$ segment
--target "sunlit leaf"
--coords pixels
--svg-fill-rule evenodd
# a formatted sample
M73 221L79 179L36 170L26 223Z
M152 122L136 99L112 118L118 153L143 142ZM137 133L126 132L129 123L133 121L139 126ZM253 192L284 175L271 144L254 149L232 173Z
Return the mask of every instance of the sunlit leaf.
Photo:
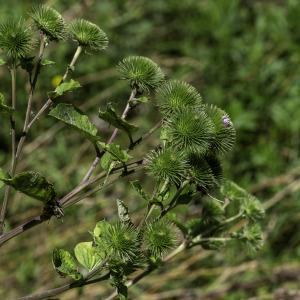
M74 249L75 256L79 263L83 266L90 271L91 270L98 264L101 259L100 255L98 254L96 249L92 246L93 242L82 242L78 244L77 244L75 248Z
M68 251L61 249L54 249L53 252L53 258L52 256L53 265L56 271L63 277L68 276L76 280L82 279L82 275L78 272L76 261Z
M86 115L78 109L71 104L61 103L59 103L55 108L50 111L49 115L63 122L69 126L86 135L89 139L93 141L97 140L97 129L95 125L90 121L87 115Z
M54 91L50 95L51 98L54 99L65 94L66 93L74 90L81 87L80 83L79 82L72 79L69 81L67 81L62 83L58 85Z

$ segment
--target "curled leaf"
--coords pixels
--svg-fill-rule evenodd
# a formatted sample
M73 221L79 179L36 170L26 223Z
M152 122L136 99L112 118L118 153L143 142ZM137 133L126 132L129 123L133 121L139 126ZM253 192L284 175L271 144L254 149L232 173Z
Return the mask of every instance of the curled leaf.
M4 101L4 97L2 93L0 93L0 114L5 114L9 115L13 114L14 110L12 107L6 105Z
M111 104L108 104L106 110L104 111L99 110L99 117L110 124L111 125L119 129L124 130L128 135L131 142L132 140L132 133L138 129L135 125L129 123L119 116L114 109Z
M118 215L121 222L127 224L132 225L131 218L130 220L129 212L128 208L122 200L118 199L117 198Z
M53 184L49 182L46 178L37 172L31 171L23 172L18 174L12 178L8 178L8 176L0 173L0 180L8 185L12 186L17 190L27 195L28 196L46 203L53 201L56 197L56 193Z
M57 86L54 92L54 98L61 96L68 92L73 91L73 90L81 87L80 83L79 82L72 79L69 81L64 82Z
M53 265L55 269L61 276L66 277L64 276L69 276L75 280L79 280L83 277L82 276L78 271L76 262L72 255L67 251L63 249L54 249L52 259Z

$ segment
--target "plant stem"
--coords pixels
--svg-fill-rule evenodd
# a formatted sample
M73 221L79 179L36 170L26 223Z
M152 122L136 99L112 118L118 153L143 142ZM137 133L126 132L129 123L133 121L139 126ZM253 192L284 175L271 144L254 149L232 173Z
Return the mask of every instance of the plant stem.
M0 247L5 243L11 239L23 233L31 228L36 226L50 219L53 215L54 214L46 214L42 213L42 214L35 216L32 217L28 220L23 223L24 224L19 225L13 229L4 234L0 235ZM83 184L79 186L78 186L69 193L59 200L58 201L58 202L63 208L67 206L67 202L69 201L80 192L87 187L93 184L106 177L106 172L102 172L94 178ZM118 166L112 170L112 174L114 174L118 172L123 172L123 166ZM131 164L133 163L129 164L127 165L133 165Z
M105 264L108 261L106 260L101 263L101 265L94 270L90 271L83 280L76 281L72 281L60 287L42 292L38 294L31 295L19 298L18 300L38 300L47 299L58 295L71 289L81 287L109 279L110 273L106 273L99 278L91 279ZM140 281L143 278L158 268L158 267L154 268L149 268L145 270L141 273L136 276L131 280L127 281L126 285L128 288ZM186 244L187 243L183 242L173 251L167 256L163 260L163 264L169 261L177 255L182 252L186 249ZM107 298L104 300L111 300L117 296L117 292L114 292Z
M10 175L12 176L14 175L16 148L16 142L15 123L15 119L13 113L10 117L11 131L11 160ZM5 218L7 210L11 188L10 186L6 186L4 198L1 210L0 217L0 234L2 234L3 233ZM10 70L11 76L11 93L12 97L11 106L14 111L16 108L16 67L17 66L13 65Z
M60 287L48 290L40 293L19 298L19 300L39 300L51 298L60 294L66 291L76 288L99 282L109 279L109 272L100 277L92 280L86 280L72 281Z
M100 151L102 152L97 152L96 158L94 160L91 166L82 180L81 183L83 183L89 180L97 166L99 162L103 155L104 155L105 151ZM131 108L131 105L130 105L132 101L135 97L137 92L136 89L133 89L130 96L128 100L125 108L123 112L121 118L125 120ZM111 136L107 142L107 144L111 144L114 140L119 130L118 128L115 128Z
M232 240L232 238L230 237L213 237L205 238L201 238L201 236L196 236L198 237L193 238L191 242L190 243L189 247L193 247L197 245L202 243L203 242L215 242L213 241L220 242L226 242Z
M131 150L136 146L138 145L143 141L152 135L156 130L160 128L162 124L162 120L161 120L155 124L152 128L138 139L130 145L129 150Z
M156 187L154 189L150 202L154 202L153 201L157 194L160 195L164 192L166 188L169 183L169 181L170 180L166 179L163 184L161 188L160 187L160 192L158 194L159 187L160 186L157 182L156 185ZM152 213L155 207L155 204L151 203L150 206L148 205L147 211L140 223L139 222L138 228L141 229Z
M121 174L121 175L115 178L109 182L104 185L100 185L100 187L96 187L96 188L84 194L77 197L78 198L73 198L68 201L64 203L64 207L68 207L75 204L80 201L92 195L101 190L110 186L120 179L120 177L124 177L125 176ZM127 170L129 171L127 175L130 175L136 172L142 166L136 166L135 168L129 169ZM105 175L105 182L107 178L106 173Z
M14 176L17 167L17 163L20 158L27 135L29 130L34 123L42 114L52 103L52 100L49 98L44 106L40 110L36 115L31 122L29 122L31 111L32 102L37 80L40 68L40 65L43 55L46 44L46 40L43 34L41 37L40 49L37 61L34 68L33 74L33 78L30 83L31 85L27 108L22 137L21 137L16 150L15 131L15 121L13 116L11 116L11 120L12 150L12 160L10 174L12 176ZM4 233L3 232L4 222L11 188L7 185L5 192L5 194L0 216L0 234ZM82 47L78 46L70 64L67 69L60 83L64 82L68 75L70 70L73 69L76 62L82 51ZM15 109L16 96L15 92L16 88L16 68L15 66L11 69L12 85L12 108Z
M64 74L60 83L60 84L64 82L66 79L70 71L71 70L73 69L79 57L82 52L82 48L83 47L79 46L77 48L70 64L67 68ZM49 97L48 100L46 102L27 126L28 130L32 127L32 126L41 116L52 104L53 102Z
M127 282L126 284L127 288L128 288L139 282L142 279L151 273L159 267L155 267L153 268L149 268L145 270L141 273L137 275L132 279L128 281ZM184 241L174 250L167 256L164 258L162 262L165 263L166 263L182 252L186 249L186 242ZM117 290L111 294L111 295L106 298L103 299L105 300L111 300L118 296Z
M37 81L41 66L41 63L46 45L46 38L44 34L41 34L40 48L39 51L38 58L35 64L33 72L33 77L31 81L30 79L30 89L27 107L25 119L24 123L22 136L19 141L16 153L16 163L14 167L14 172L17 167L18 159L19 161L21 155L26 137L29 129L28 125L30 120L31 111L33 98L36 86Z
M159 216L159 220L161 218L165 215L176 206L177 202L177 201L185 187L188 185L189 181L187 179L186 181L182 183L181 187L179 188L169 204L164 210L162 210Z

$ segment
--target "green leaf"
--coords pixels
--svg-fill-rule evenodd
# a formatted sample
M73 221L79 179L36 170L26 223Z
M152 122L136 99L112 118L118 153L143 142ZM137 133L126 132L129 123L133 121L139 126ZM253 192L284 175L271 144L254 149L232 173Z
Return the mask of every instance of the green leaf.
M132 225L132 223L129 214L128 207L126 206L122 200L118 199L117 200L118 215L121 222L127 224Z
M104 233L105 233L107 229L110 225L107 221L103 220L102 220L98 222L95 227L93 233L95 237L99 237L100 236Z
M32 56L34 57L22 57L20 60L20 62L21 68L28 72L30 74L32 71L34 67L34 58L36 57Z
M20 173L14 177L10 178L3 176L3 172L0 176L0 180L9 185L13 187L17 190L27 195L28 196L41 201L45 203L53 201L56 197L56 193L53 184L49 182L46 178L37 172L31 171L27 171L29 172L24 172Z
M6 105L4 101L4 96L1 92L0 94L0 115L2 114L6 114L10 115L13 114L14 110L12 107Z
M102 169L108 172L110 172L113 167L112 168L112 164L115 160L115 159L109 152L105 152L100 161L100 165Z
M4 65L5 63L6 65L6 61L4 61L1 57L0 59L0 66Z
M75 280L80 280L83 276L78 272L77 265L75 260L69 252L63 249L54 249L53 252L53 258L52 256L53 265L55 269L61 276L65 277L66 275L69 276Z
M138 180L134 180L136 181L131 181L130 183L132 187L138 194L141 198L148 202L150 201L150 196L143 190L142 186Z
M79 82L72 79L70 81L64 82L57 86L52 95L52 99L63 95L68 92L73 91L73 90L81 87L80 83Z
M1 189L4 184L3 180L11 179L10 178L10 177L8 173L6 172L1 168L0 169L0 187Z
M55 64L55 62L47 59L44 59L41 61L41 65L44 66L51 65Z
M232 237L236 238L245 244L247 251L251 254L256 252L262 248L263 244L263 234L261 228L258 224L254 224L246 226L244 228L239 231L232 234Z
M55 108L50 111L49 115L63 122L69 126L86 135L89 140L94 141L98 139L97 134L97 129L96 127L89 119L85 114L71 104L61 103L59 103Z
M102 257L98 254L96 249L92 246L94 244L91 242L84 242L77 244L75 248L74 249L75 256L79 263L90 271L91 270L100 262L101 258Z
M262 219L263 219L265 214L264 209L260 201L255 197L239 186L235 183L229 180L226 180L221 187L221 193L226 197L233 201L237 201L240 203L240 207L243 212L243 216L247 218L251 221L258 221Z
M132 132L136 131L138 128L134 125L129 123L123 119L118 115L117 114L115 110L110 103L109 105L108 103L106 110L104 111L99 110L99 117L110 124L117 128L125 131L128 135L131 142L132 142Z
M149 102L149 98L146 96L142 96L138 98L133 99L135 100L133 101L137 101L139 103L145 103Z
M116 144L107 144L100 142L97 143L107 152L102 156L100 163L101 167L106 171L110 171L113 162L120 162L124 164L130 159L132 158L129 154L118 145Z
M130 101L130 106L133 107L134 107L139 104L144 104L149 102L149 98L146 96L140 96L142 97L135 98Z
M106 151L112 155L113 159L113 160L125 163L130 159L132 158L127 152L127 151L122 149L119 145L113 143L109 144L101 143L103 142L98 142L99 145Z

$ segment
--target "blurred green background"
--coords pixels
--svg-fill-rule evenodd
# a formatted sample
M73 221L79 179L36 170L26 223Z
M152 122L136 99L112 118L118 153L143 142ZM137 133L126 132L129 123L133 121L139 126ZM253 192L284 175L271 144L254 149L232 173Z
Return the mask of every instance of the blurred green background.
M131 299L224 299L229 300L252 299L300 299L300 203L299 199L300 179L300 1L296 0L116 0L57 0L41 2L51 5L62 13L67 21L77 17L84 17L96 23L108 34L110 44L107 50L95 56L81 56L74 76L83 86L82 90L68 96L66 101L71 101L88 113L106 136L112 131L97 119L98 109L108 101L117 101L119 110L123 109L129 92L124 82L119 80L114 68L118 61L128 55L142 55L150 57L161 66L169 78L185 80L197 87L206 102L216 104L228 112L237 130L237 142L234 152L224 160L226 176L252 192L264 202L267 209L264 226L265 246L256 256L250 256L242 251L231 248L221 252L208 251L197 248L177 258L174 262L155 273L130 290ZM0 299L14 299L32 292L58 286L64 281L52 270L51 255L53 247L72 248L77 242L89 239L88 232L99 219L112 217L116 210L113 200L117 197L123 198L134 212L144 204L136 203L124 180L109 190L86 199L68 210L63 220L52 220L34 228L0 248ZM46 117L35 125L26 144L24 157L18 170L35 169L46 175L54 182L60 194L64 194L78 183L94 158L93 148L75 133ZM46 69L40 78L34 104L35 111L44 103L47 91L51 90L56 76L62 74L73 54L75 46L70 42L50 45L46 56L57 64ZM40 212L41 208L39 204L16 193L10 205L7 228L13 227L29 217ZM99 295L111 291L110 285L96 284L80 290L73 290L61 295L58 299L100 299ZM34 1L0 0L0 17L26 15ZM10 139L7 119L0 118L0 166L5 168L9 164ZM149 105L141 108L129 117L145 129L151 127L158 118L155 105ZM24 110L26 105L26 74L21 71L18 75L18 106ZM9 98L10 78L4 66L0 68L0 90ZM157 143L154 135L137 154L143 155L145 149L150 149ZM19 113L16 124L20 127L23 115ZM3 189L0 194L2 200Z

